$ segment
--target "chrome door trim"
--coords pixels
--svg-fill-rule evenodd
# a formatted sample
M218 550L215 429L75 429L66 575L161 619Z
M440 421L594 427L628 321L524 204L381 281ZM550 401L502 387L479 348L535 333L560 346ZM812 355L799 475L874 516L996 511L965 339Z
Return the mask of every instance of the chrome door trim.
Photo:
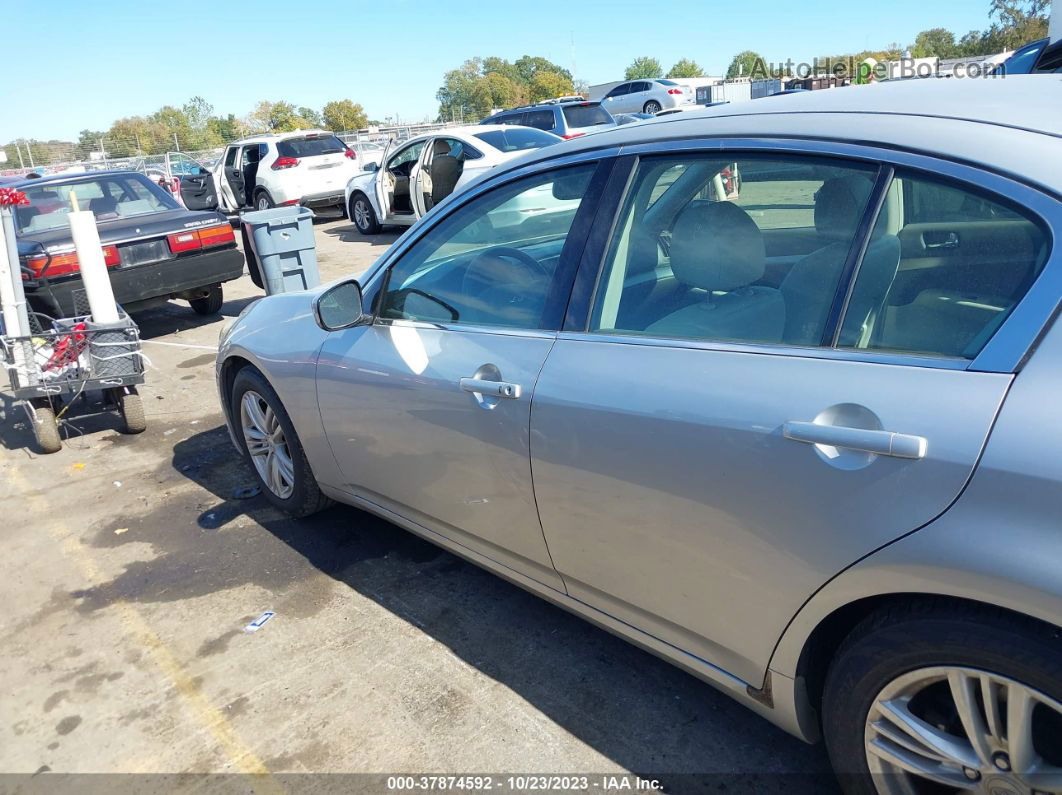
M391 326L430 330L455 331L506 336L512 336L545 339L554 339L557 335L556 330L530 329L523 329L511 327L455 323L443 323L395 318L383 318L377 317L371 325L380 326Z
M1024 208L1041 222L1047 233L1050 252L1042 271L1016 308L972 361L960 360L960 367L951 366L947 369L968 369L973 371L1010 373L1018 371L1031 353L1062 305L1062 247L1054 245L1062 226L1062 204L1057 197L1009 175L935 155L927 155L911 151L813 138L785 138L776 136L759 139L721 136L666 140L620 146L619 155L662 155L689 152L727 150L854 159L872 164L906 168L969 185L980 191L998 195ZM941 366L933 363L955 361L945 358L851 350L856 354L850 357L824 357L874 361L906 358L918 366ZM754 345L738 348L747 352L758 347ZM771 346L771 352L780 352L784 346ZM597 266L598 274L603 266L603 253Z

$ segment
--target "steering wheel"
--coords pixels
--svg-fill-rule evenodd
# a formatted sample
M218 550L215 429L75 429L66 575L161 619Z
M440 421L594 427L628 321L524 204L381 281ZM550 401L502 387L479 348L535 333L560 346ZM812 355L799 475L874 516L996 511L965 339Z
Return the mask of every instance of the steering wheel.
M543 277L549 278L550 274L546 267L538 260L526 253L514 247L508 246L495 246L477 254L470 263L464 279L468 280L469 276L478 270L477 264L490 257L502 257L517 261L526 266L534 273Z
M470 261L462 281L462 290L469 299L477 299L486 307L499 307L509 305L534 305L526 303L540 293L543 301L552 275L544 264L523 251L509 246L495 246L479 253Z

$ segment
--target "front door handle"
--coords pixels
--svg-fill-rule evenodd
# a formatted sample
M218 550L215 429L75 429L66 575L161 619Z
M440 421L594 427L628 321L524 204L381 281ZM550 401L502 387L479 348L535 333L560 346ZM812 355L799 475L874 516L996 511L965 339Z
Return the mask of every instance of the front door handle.
M786 439L812 444L819 444L909 459L921 459L926 455L927 441L924 437L897 433L884 430L875 430L819 424L813 422L789 421L783 425L783 434Z
M459 383L462 390L487 396L512 399L520 398L521 393L521 385L512 383L475 378L461 378Z

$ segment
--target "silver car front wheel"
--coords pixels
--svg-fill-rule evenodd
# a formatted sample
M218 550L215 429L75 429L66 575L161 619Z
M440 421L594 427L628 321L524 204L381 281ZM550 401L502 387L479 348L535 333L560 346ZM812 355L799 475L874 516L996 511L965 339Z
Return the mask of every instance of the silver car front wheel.
M1062 703L1012 678L972 668L952 666L933 666L910 671L889 682L876 697L867 716L864 737L867 763L880 793L917 793L935 784L957 790L1012 795L1062 791L1062 768L1044 759L1043 754L1057 749L1061 738L1052 735L1062 719Z
M240 415L242 434L252 463L262 481L271 492L281 499L288 499L294 490L295 480L295 469L283 428L277 415L263 397L253 390L247 390L240 401Z

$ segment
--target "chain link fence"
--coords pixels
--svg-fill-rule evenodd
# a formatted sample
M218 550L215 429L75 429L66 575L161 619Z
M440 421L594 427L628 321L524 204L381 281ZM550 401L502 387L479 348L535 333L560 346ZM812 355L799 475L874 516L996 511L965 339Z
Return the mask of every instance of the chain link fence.
M7 146L8 161L0 165L0 176L17 176L29 173L45 174L116 169L128 169L147 172L154 170L166 171L167 153L141 154L147 148L157 151L161 144L154 140L149 148L140 138L122 138L100 137L94 145L59 142L13 142ZM345 143L383 143L389 140L401 141L440 129L457 126L453 123L424 123L420 124L369 128L335 133ZM181 135L174 132L171 152L179 152L199 162L207 168L212 168L221 157L227 145L242 138L234 135L227 138L212 135L208 146L204 135Z

